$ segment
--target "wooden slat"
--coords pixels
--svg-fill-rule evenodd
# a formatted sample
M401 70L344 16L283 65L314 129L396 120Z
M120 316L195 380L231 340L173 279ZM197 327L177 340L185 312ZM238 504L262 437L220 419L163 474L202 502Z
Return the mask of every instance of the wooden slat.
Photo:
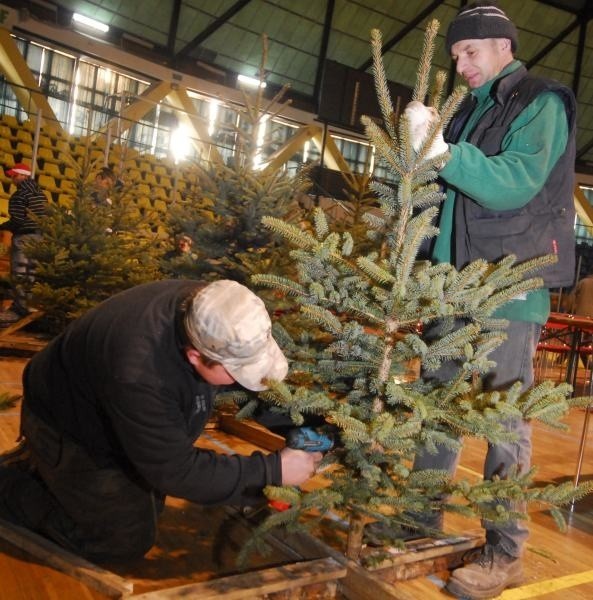
M133 594L133 583L93 564L67 551L50 541L26 529L17 526L0 519L0 537L48 565L63 573L68 575L103 594L111 598L122 598Z
M266 450L273 451L281 449L286 445L285 439L281 436L273 433L253 422L237 420L234 415L224 414L220 418L219 425L220 429L225 432L237 436L246 441Z
M191 584L139 595L134 597L135 600L168 600L182 598L195 598L201 600L244 600L248 598L261 598L274 593L300 589L309 586L322 583L332 584L346 575L346 567L331 558L326 558L256 571L238 575L234 575L197 584Z
M34 321L40 318L44 314L43 311L34 311L24 317L18 321L6 328L0 329L0 338L4 338L19 330Z

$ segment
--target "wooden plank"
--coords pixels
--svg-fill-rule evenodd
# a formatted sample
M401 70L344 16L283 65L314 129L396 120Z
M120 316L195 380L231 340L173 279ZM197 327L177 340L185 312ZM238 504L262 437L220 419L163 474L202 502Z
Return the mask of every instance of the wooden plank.
M267 598L271 594L285 592L289 590L298 590L317 584L326 584L331 585L346 575L346 567L331 558L288 564L284 566L260 570L221 578L201 583L181 586L134 596L134 600L167 600L190 597L202 600L214 599L219 600L244 600L248 598Z
M43 316L43 311L35 310L19 320L8 327L4 328L0 330L0 338L4 338L8 336Z
M133 592L133 583L93 564L78 556L67 551L56 544L26 529L22 528L0 519L0 537L48 565L111 598L120 598L130 596Z
M385 582L353 561L348 561L347 566L347 575L338 582L338 589L343 596L349 600L418 600L417 594L411 594L404 589Z
M394 554L372 568L379 569L411 563L426 560L460 551L465 552L480 546L484 545L484 538L483 534L462 536L454 535L439 539L427 538L406 543L405 550L392 549ZM386 548L382 550L390 551ZM367 556L373 553L369 552Z
M406 545L406 550L400 554L389 558L375 566L366 568L372 575L380 578L385 581L393 583L416 578L443 571L455 569L463 564L463 558L468 551L481 547L484 543L483 535L465 536L454 538L425 540L423 544L416 548Z
M18 336L4 336L0 335L0 348L5 349L18 350L35 353L43 349L47 345L46 341Z
M284 448L286 444L285 440L282 436L275 434L254 422L237 420L233 414L221 414L219 423L220 429L227 433L234 435L265 450L274 451Z

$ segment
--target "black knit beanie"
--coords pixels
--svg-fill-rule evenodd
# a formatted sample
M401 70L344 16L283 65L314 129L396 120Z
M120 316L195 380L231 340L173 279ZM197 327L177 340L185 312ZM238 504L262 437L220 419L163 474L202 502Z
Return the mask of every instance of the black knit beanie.
M494 2L475 2L461 9L458 14L450 24L446 36L446 49L450 53L452 45L459 41L471 39L504 38L511 40L512 51L515 52L518 44L518 35L516 27L502 10Z

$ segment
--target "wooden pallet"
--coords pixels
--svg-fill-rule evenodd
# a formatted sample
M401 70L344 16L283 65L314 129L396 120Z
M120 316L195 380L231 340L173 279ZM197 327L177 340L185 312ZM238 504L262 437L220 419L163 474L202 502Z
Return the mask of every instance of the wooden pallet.
M5 328L0 328L0 349L7 350L15 350L33 353L37 352L45 347L47 340L35 338L31 336L15 335L15 334L43 316L43 311L35 310L18 321Z
M171 498L161 518L158 542L146 558L130 564L97 566L70 553L53 543L31 532L0 521L0 537L28 553L36 559L74 578L108 598L141 598L147 600L169 600L187 598L230 600L234 599L307 600L411 600L410 592L398 586L398 582L459 566L464 553L483 544L481 535L456 536L439 540L418 540L407 544L405 550L357 548L353 560L344 523L342 542L335 536L329 541L321 530L314 536L302 533L288 535L281 531L270 532L265 539L273 550L272 559L256 558L245 571L237 572L236 554L269 509L247 512L229 507L207 508ZM273 450L283 447L284 439L253 423L239 422L229 415L222 415L213 422L219 429L213 430L228 447L245 439L261 448ZM189 568L183 578L174 574L185 566ZM373 560L373 553L381 552L382 560Z

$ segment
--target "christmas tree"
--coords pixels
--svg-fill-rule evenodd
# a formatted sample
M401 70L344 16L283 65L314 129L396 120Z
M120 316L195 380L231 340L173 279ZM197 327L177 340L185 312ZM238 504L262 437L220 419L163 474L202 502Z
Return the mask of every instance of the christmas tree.
M97 197L93 184L93 166L87 159L81 167L73 163L78 172L75 195L69 204L49 203L47 214L38 220L41 231L41 240L32 242L27 252L37 263L35 280L31 290L33 305L44 312L42 324L49 332L56 333L62 330L66 324L113 294L138 284L160 278L158 258L162 253L159 237L153 230L155 226L155 213L141 214L131 186L119 185L110 191L109 199Z
M450 264L436 264L417 258L422 243L437 233L433 224L442 195L435 181L440 158L424 159L438 128L447 124L466 92L459 88L441 105L445 76L437 73L429 101L439 114L422 147L415 151L410 142L410 124L405 114L397 122L382 63L380 31L372 31L375 84L383 116L383 127L364 118L368 136L395 177L396 185L373 182L380 208L363 215L372 249L360 251L349 231L331 231L324 212L316 208L309 228L302 228L270 216L263 224L293 247L290 256L296 267L296 276L270 273L255 275L253 282L289 297L310 322L296 337L278 322L274 333L291 361L290 376L254 398L242 392L232 395L242 406L238 417L250 417L265 406L290 417L296 427L321 418L337 440L337 448L323 458L328 485L309 492L290 487L268 487L267 497L291 505L288 510L270 515L255 533L246 551L260 543L262 534L279 525L290 529L301 526L305 515L309 526L330 511L350 520L351 532L361 532L361 523L368 520L384 524L386 533L401 531L401 527L420 527L413 515L442 509L496 521L527 517L511 507L518 502L541 503L549 508L560 527L564 521L559 506L592 490L590 483L575 490L571 484L539 487L533 484L534 471L476 484L452 478L442 471L412 471L414 453L422 447L434 452L437 444L458 449L462 436L474 436L496 444L507 436L501 422L510 417L537 419L551 427L564 428L559 420L571 406L584 405L586 400L570 398L570 386L544 382L521 394L519 381L506 391L484 392L481 379L494 367L488 354L504 340L507 322L493 317L495 310L518 295L542 286L536 271L554 259L548 256L518 264L512 255L493 265L479 259L458 271ZM429 93L431 59L439 22L432 21L427 30L413 99L424 102ZM425 376L452 359L460 363L459 371L449 381L439 382ZM437 321L444 325L441 338L426 340L421 331ZM419 362L423 370L409 378L409 366ZM452 324L461 317L467 323L459 329ZM493 502L503 499L511 504Z
M264 95L264 86L260 85L254 93L243 92L244 107L238 111L238 125L231 128L228 135L234 138L235 151L228 161L213 161L206 166L195 164L187 176L191 184L186 197L176 202L169 210L169 224L172 235L183 233L189 235L194 241L193 246L198 255L192 275L195 279L228 278L249 284L249 277L252 273L270 270L280 257L269 231L262 224L262 216L267 215L298 221L300 214L298 200L305 192L309 185L304 171L294 178L282 167L265 164L274 126L274 120L288 103L283 101L287 88L283 88L267 101ZM267 52L267 39L264 35L260 79L263 84ZM178 274L188 276L187 263ZM269 134L261 135L268 124Z

